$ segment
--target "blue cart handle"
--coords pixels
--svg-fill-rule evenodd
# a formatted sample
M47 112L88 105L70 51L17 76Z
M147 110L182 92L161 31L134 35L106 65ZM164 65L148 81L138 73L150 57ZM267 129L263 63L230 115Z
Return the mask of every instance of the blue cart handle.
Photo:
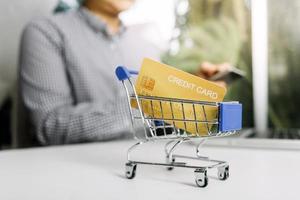
M118 79L121 81L128 79L132 76L130 75L138 75L139 72L135 70L130 70L127 68L123 66L118 66L115 71L115 73Z

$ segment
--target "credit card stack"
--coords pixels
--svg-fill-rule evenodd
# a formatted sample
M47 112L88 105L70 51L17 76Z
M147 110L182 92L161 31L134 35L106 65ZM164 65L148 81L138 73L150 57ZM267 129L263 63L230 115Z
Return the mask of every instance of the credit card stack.
M209 81L172 67L147 58L144 58L135 86L138 94L139 95L182 99L199 101L218 102L222 101L226 93L226 88ZM218 111L217 107L209 106L205 106L205 114L203 111L203 107L199 105L192 106L192 104L171 103L162 101L162 104L158 101L143 100L141 105L144 113L149 116L156 118L162 118L170 120L164 120L166 123L175 125L176 128L182 129L193 135L198 135L205 136L211 127L203 123L198 123L192 122L195 118L200 121L209 121L215 119ZM179 120L175 121L170 119L183 119L192 120L185 123ZM138 108L134 99L131 103L132 107Z

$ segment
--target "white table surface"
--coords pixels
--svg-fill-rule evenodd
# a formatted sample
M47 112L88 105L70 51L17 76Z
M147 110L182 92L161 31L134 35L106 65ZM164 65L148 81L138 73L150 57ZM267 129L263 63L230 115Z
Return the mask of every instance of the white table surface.
M135 179L129 180L124 177L124 166L126 159L126 150L135 141L113 141L109 142L41 148L3 151L0 152L0 200L20 199L37 200L56 199L60 200L71 199L99 199L103 200L110 199L173 199L236 199L240 200L253 199L287 200L300 198L299 186L300 180L300 151L235 148L203 147L203 155L209 155L213 158L229 161L230 167L230 178L224 182L216 179L216 171L209 171L209 185L205 188L200 188L195 186L193 169L177 168L172 171L167 171L164 167L156 166L137 166L137 174ZM159 143L151 143L134 154L135 158L142 158L149 161L154 159L159 160L163 158L163 145ZM191 145L184 145L180 151L188 154L193 152Z

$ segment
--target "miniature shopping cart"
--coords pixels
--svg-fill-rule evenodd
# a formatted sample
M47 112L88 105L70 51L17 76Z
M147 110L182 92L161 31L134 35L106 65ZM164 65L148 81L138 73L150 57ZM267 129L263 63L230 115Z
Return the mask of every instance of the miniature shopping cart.
M138 95L132 80L131 75L138 75L137 71L129 70L125 67L118 66L116 69L117 78L121 81L125 89L128 99L128 104L131 120L133 133L135 138L138 142L129 148L127 154L126 173L126 178L131 179L135 177L136 169L138 164L147 165L152 165L165 166L169 171L176 167L190 168L195 169L195 182L200 187L205 187L208 183L207 169L217 168L218 172L218 179L225 180L229 177L229 167L228 163L224 161L214 160L208 158L200 155L200 148L207 138L228 136L237 133L241 128L242 105L237 102L215 102L195 101L183 99L168 98ZM145 143L159 140L166 140L165 146L166 162L149 162L138 160L132 160L130 154L137 147ZM175 154L175 149L181 144L188 141L192 141L197 142L195 156L190 156ZM150 115L144 112L143 104L148 103L153 112L153 105L157 105L155 109L160 108L160 115ZM208 163L214 163L205 166L201 166L184 162L177 162L181 159L189 160L190 159L204 161ZM134 128L138 120L143 124L144 134L137 134ZM178 115L173 114L174 104L181 105L182 116L178 118ZM192 107L194 118L186 118L185 107L188 105ZM212 119L207 117L207 109L215 108L216 112L216 116ZM194 124L197 133L193 134L186 131L186 126ZM168 105L172 114L167 116L162 109L163 105ZM204 118L201 119L197 118L200 106ZM185 128L178 128L175 123L182 123ZM135 101L138 109L132 108L132 101ZM200 134L200 125L201 129L205 128L206 134ZM197 106L198 110L195 109Z

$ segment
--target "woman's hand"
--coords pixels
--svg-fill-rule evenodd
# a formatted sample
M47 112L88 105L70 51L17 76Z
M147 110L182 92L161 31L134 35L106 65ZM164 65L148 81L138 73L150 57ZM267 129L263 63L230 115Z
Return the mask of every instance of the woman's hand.
M209 80L211 77L220 72L227 71L231 68L231 65L228 63L217 64L213 64L209 62L203 62L200 66L199 70L196 73L196 75L202 78ZM225 81L213 81L217 84L226 87L227 85Z

